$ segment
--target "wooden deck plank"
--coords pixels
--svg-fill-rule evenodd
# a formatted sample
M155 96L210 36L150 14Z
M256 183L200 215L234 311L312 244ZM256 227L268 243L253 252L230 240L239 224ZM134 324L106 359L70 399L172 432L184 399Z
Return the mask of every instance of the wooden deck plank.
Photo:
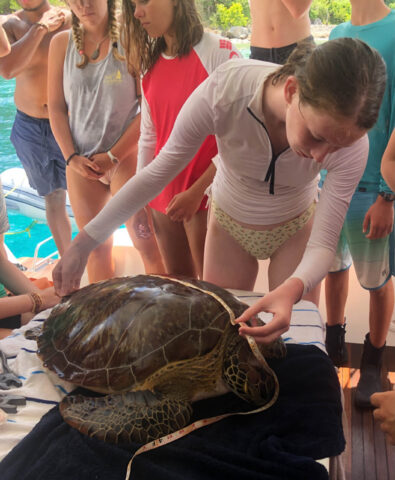
M351 424L351 420L350 416L351 408L351 400L350 377L350 368L342 368L338 370L339 381L343 391L344 410L345 414L343 418L345 424L344 427L344 433L346 444L345 451L343 457L343 461L345 472L347 478L351 478L352 466L352 447Z
M374 428L372 415L370 410L363 410L361 411L363 434L363 462L365 474L365 477L371 480L376 480L381 477L377 477L377 471L376 466L378 462L379 458L379 452L375 452L374 435ZM384 459L384 463L386 464L386 460L385 455L381 454Z
M372 410L358 410L354 405L355 388L360 376L359 368L362 346L355 344L348 344L350 366L339 369L339 380L344 392L344 405L347 421L345 428L346 448L344 455L344 465L347 480L395 480L395 447L389 444L380 428L378 423L374 421ZM395 347L387 347L384 358L383 367L383 389L388 390L393 388L395 377Z
M352 471L351 480L365 480L365 467L363 459L364 446L363 423L362 413L353 407L354 403L354 395L355 389L351 389L351 410L350 414L351 418L352 444ZM374 480L368 477L367 476L366 480Z
M370 418L373 428L373 440L372 451L374 455L373 461L375 462L376 474L377 480L386 479L389 477L388 469L387 452L385 436L383 434L378 423L374 421L371 411L369 414Z
M386 448L387 460L388 476L388 480L395 480L395 446L391 445L390 445L388 441L386 441Z

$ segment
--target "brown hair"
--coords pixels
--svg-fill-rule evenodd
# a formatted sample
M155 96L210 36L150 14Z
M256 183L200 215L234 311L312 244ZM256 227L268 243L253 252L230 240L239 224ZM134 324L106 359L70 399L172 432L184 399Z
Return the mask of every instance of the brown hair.
M357 126L368 130L376 123L387 80L385 63L378 52L360 40L349 38L339 38L322 44L316 47L303 41L290 56L286 64L278 69L269 77L273 85L284 80L290 75L294 75L298 81L299 91L299 97L302 104L307 104L317 109L329 111L333 114L348 117L355 117Z
M121 32L122 43L125 49L129 71L137 75L145 74L157 61L161 53L165 51L166 47L165 41L163 37L155 38L150 38L138 19L134 17L135 5L129 0L123 0L123 22ZM174 20L173 25L175 33L177 50L175 53L179 56L187 55L191 50L201 39L203 35L203 26L199 17L194 0L178 0L174 5Z
M117 19L117 0L107 0L108 12L108 21L110 41L112 46L112 52L115 58L121 61L125 60L119 52L118 50L119 30L119 25ZM79 68L84 68L87 64L89 59L84 50L84 31L77 16L76 16L72 10L72 34L75 45L78 52L81 56L81 61L75 65Z

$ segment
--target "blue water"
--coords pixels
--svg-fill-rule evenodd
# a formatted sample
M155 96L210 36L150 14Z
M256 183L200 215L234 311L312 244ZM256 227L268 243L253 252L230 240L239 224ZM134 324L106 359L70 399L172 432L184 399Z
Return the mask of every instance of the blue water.
M32 219L9 210L8 214L10 225L10 230L5 236L5 241L8 246L16 257L33 256L36 245L43 240L51 236L51 232L46 224L36 224L30 228L32 224ZM15 80L5 80L0 77L0 124L2 127L0 131L0 173L9 168L16 167L23 168L17 157L13 146L9 139L15 114L15 107L13 99ZM40 248L39 255L45 257L57 249L55 244L52 240ZM27 228L28 232L24 232Z

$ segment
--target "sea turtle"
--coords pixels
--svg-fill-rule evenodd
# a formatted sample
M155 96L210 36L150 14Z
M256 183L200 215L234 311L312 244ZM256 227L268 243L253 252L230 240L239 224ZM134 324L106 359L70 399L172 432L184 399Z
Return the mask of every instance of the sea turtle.
M191 401L232 391L254 405L259 406L272 402L278 386L274 372L257 361L246 339L238 334L238 327L230 323L229 307L236 318L248 307L227 291L204 281L191 280L185 281L155 276L141 275L132 277L117 278L90 285L65 298L50 314L38 339L38 354L46 366L68 382L108 395L89 397L80 395L68 396L60 403L60 411L65 421L83 433L113 443L148 442L175 431L188 424L192 412ZM265 357L283 357L286 349L280 339L268 345L258 347Z

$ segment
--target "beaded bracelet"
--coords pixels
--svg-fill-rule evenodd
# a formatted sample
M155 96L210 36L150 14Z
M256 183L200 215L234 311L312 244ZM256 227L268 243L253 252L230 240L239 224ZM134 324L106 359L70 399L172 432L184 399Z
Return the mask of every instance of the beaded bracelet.
M74 156L78 156L80 154L77 152L73 152L66 160L66 166L68 166L71 160Z
M32 304L33 304L31 312L34 314L40 313L43 303L42 297L36 292L31 292L30 295L31 301L32 299Z

